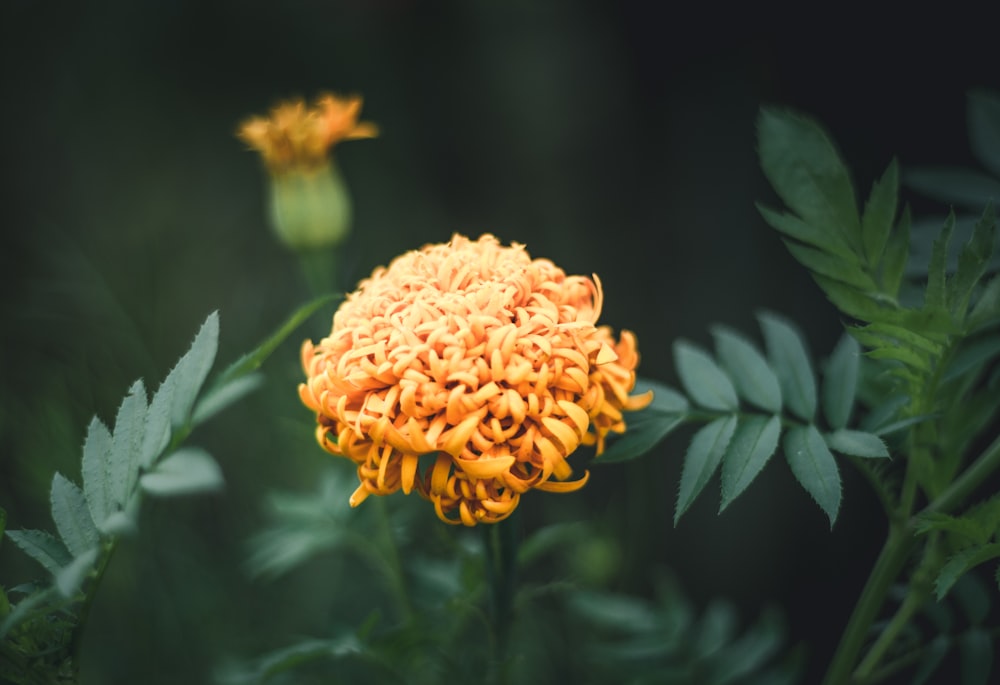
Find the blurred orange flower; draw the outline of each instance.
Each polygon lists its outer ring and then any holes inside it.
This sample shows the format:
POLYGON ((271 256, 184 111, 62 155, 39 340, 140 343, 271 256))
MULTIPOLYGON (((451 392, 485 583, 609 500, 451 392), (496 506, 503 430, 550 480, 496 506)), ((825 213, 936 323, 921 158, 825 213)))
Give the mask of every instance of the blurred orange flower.
POLYGON ((521 495, 531 489, 563 493, 581 488, 590 474, 571 482, 567 457, 582 444, 594 445, 600 455, 607 433, 625 431, 623 411, 639 409, 650 403, 653 394, 632 395, 638 358, 635 336, 624 330, 617 342, 609 327, 596 325, 603 297, 598 277, 568 276, 550 261, 530 258, 523 245, 503 246, 488 233, 475 241, 456 234, 449 243, 429 245, 401 256, 360 283, 334 315, 332 333, 317 344, 305 341, 301 358, 308 380, 298 388, 303 403, 317 414, 317 442, 332 454, 348 457, 357 464, 360 485, 350 499, 353 507, 369 496, 416 491, 432 502, 441 520, 468 525, 503 520, 517 507, 521 495))
POLYGON ((379 129, 372 122, 358 122, 362 103, 361 96, 341 96, 326 94, 318 98, 314 107, 308 109, 301 99, 280 104, 272 109, 270 117, 252 117, 240 125, 237 134, 239 138, 261 153, 268 168, 275 175, 291 170, 302 171, 323 169, 330 148, 340 141, 376 137, 379 129))

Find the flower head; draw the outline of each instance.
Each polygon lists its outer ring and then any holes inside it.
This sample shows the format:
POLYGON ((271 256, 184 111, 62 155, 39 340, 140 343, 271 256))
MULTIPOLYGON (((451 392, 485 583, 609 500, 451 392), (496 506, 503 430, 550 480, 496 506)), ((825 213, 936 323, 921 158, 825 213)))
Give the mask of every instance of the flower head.
POLYGON ((236 134, 252 148, 260 152, 270 175, 271 186, 270 209, 272 226, 282 243, 298 252, 333 246, 342 241, 348 235, 352 212, 350 198, 341 176, 329 157, 331 147, 342 140, 375 137, 379 131, 374 123, 358 121, 362 100, 360 96, 340 97, 328 94, 320 97, 313 108, 309 108, 300 100, 283 103, 273 108, 270 118, 254 117, 244 122, 236 134))
POLYGON ((598 277, 568 276, 549 260, 530 258, 523 245, 503 246, 490 234, 473 241, 456 234, 449 243, 432 245, 402 255, 361 282, 335 313, 331 334, 318 343, 304 342, 301 359, 308 378, 298 389, 303 403, 317 414, 317 440, 323 448, 357 463, 360 484, 350 501, 355 506, 370 495, 415 490, 433 503, 440 518, 451 523, 496 522, 508 516, 528 489, 565 492, 581 488, 590 474, 572 482, 567 457, 582 444, 594 445, 600 455, 607 433, 624 431, 623 411, 643 408, 652 395, 631 396, 638 357, 634 335, 624 330, 617 342, 609 328, 597 325, 603 298, 598 277))
POLYGON ((328 151, 339 141, 375 137, 379 131, 374 123, 358 121, 363 99, 359 96, 342 97, 326 94, 318 98, 314 107, 308 109, 302 99, 280 104, 273 108, 269 118, 253 117, 243 123, 236 134, 252 148, 260 152, 271 173, 278 174, 292 170, 303 171, 318 170, 326 166, 328 151))

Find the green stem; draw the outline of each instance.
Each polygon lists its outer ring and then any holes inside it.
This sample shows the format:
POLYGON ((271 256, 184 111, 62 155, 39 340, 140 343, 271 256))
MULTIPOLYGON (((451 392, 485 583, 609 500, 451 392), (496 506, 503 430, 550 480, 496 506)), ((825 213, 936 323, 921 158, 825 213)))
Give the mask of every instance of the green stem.
POLYGON ((519 518, 516 511, 509 518, 492 525, 483 525, 483 538, 486 556, 485 563, 491 603, 491 614, 497 645, 496 654, 498 682, 502 684, 506 682, 507 647, 511 621, 513 614, 513 597, 516 584, 516 563, 518 542, 517 527, 519 518))
POLYGON ((868 578, 846 628, 823 681, 824 685, 845 685, 851 682, 851 675, 869 630, 883 604, 888 589, 901 571, 915 543, 915 539, 909 530, 893 526, 868 578))
POLYGON ((87 585, 69 645, 74 673, 79 673, 82 638, 93 602, 111 558, 117 546, 117 538, 111 538, 103 543, 97 564, 87 585))
POLYGON ((971 493, 1000 467, 1000 435, 998 435, 976 460, 934 500, 921 513, 939 512, 946 513, 961 505, 967 496, 971 493))
POLYGON ((338 290, 336 274, 337 270, 337 251, 332 248, 317 248, 299 252, 299 260, 304 279, 312 296, 316 297, 333 292, 338 290))
POLYGON ((384 497, 376 497, 376 507, 379 513, 380 532, 382 539, 385 557, 388 562, 391 573, 392 583, 403 618, 408 622, 412 622, 415 612, 406 585, 403 567, 395 535, 393 533, 387 505, 384 497))

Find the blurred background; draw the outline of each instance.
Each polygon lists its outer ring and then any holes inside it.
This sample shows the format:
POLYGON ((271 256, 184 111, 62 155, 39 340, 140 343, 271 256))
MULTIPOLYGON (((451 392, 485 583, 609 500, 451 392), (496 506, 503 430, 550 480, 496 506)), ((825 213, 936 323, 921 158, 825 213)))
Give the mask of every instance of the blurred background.
MULTIPOLYGON (((252 348, 310 295, 293 255, 279 247, 267 225, 265 176, 258 158, 233 136, 238 122, 289 97, 312 98, 323 91, 364 94, 363 118, 380 124, 380 138, 341 144, 334 153, 354 199, 355 219, 337 289, 346 288, 400 252, 462 232, 526 243, 532 256, 551 258, 569 273, 600 274, 606 295, 603 321, 638 334, 642 374, 675 385, 670 346, 678 336, 709 345, 708 325, 721 321, 758 338, 753 312, 772 308, 801 322, 817 359, 829 353, 842 329, 836 313, 755 212, 754 201, 776 203, 756 164, 754 123, 761 104, 785 104, 814 115, 832 131, 864 192, 894 155, 906 164, 974 164, 965 141, 965 91, 974 86, 1000 87, 995 41, 977 17, 847 14, 840 7, 784 13, 639 2, 421 2, 404 0, 259 2, 181 1, 84 3, 8 0, 0 6, 0 163, 3 167, 0 252, 0 500, 11 528, 53 528, 47 512, 48 487, 55 469, 79 482, 79 446, 94 413, 109 423, 130 382, 141 376, 155 389, 211 310, 221 311, 221 364, 252 348)), ((122 544, 94 610, 83 673, 94 682, 202 682, 220 653, 248 655, 324 629, 351 574, 327 558, 286 583, 256 584, 245 575, 246 539, 262 525, 262 501, 271 490, 309 491, 330 460, 312 441, 313 418, 297 403, 298 344, 329 331, 330 307, 313 317, 266 365, 266 387, 202 428, 191 439, 219 458, 228 483, 224 494, 147 505, 142 536, 122 544)), ((648 594, 657 568, 670 571, 696 606, 721 596, 734 601, 748 620, 771 604, 782 608, 793 642, 806 644, 812 674, 825 665, 884 534, 881 514, 860 476, 845 465, 845 502, 834 530, 777 459, 724 515, 716 517, 718 485, 711 485, 675 529, 670 521, 688 432, 681 431, 645 460, 595 469, 587 489, 571 495, 530 495, 523 505, 526 530, 557 520, 593 520, 610 539, 616 589, 648 594)), ((6 541, 0 548, 0 578, 8 588, 39 573, 33 563, 6 541)))

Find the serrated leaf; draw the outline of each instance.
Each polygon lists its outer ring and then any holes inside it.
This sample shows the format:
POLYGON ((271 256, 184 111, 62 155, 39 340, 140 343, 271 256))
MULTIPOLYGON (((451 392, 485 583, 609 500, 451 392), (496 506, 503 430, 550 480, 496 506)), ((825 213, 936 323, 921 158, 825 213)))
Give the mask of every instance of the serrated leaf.
POLYGON ((881 436, 889 435, 910 427, 940 417, 939 413, 924 414, 902 418, 876 427, 869 431, 876 435, 881 436))
POLYGON ((653 400, 645 409, 627 415, 631 418, 648 411, 661 414, 684 414, 688 412, 690 406, 686 397, 671 387, 644 377, 637 376, 632 395, 640 395, 652 390, 653 394, 653 400))
POLYGON ((944 531, 965 538, 964 543, 984 544, 988 535, 984 535, 983 526, 978 522, 965 516, 956 517, 938 512, 930 512, 917 517, 915 532, 919 534, 925 534, 931 531, 944 531))
POLYGON ((815 379, 813 370, 804 341, 800 333, 784 318, 769 312, 760 312, 757 317, 763 333, 770 365, 778 377, 784 404, 793 414, 806 421, 811 421, 815 413, 817 404, 815 379))
POLYGON ((813 425, 793 427, 786 432, 783 444, 786 458, 795 477, 827 515, 832 528, 838 514, 841 498, 841 481, 835 460, 818 430, 813 425))
POLYGON ((956 379, 971 371, 977 373, 981 370, 982 366, 996 358, 1000 358, 1000 335, 983 338, 965 343, 954 356, 948 365, 947 370, 943 377, 943 381, 948 382, 956 379))
MULTIPOLYGON (((931 371, 931 363, 928 357, 912 349, 891 344, 871 349, 864 354, 871 359, 896 361, 906 365, 922 374, 931 371)), ((859 340, 869 346, 874 344, 872 339, 863 337, 857 334, 859 340)), ((919 380, 923 375, 914 377, 919 380)))
POLYGON ((221 470, 213 458, 206 452, 198 448, 183 448, 171 454, 155 466, 152 470, 141 477, 140 482, 142 489, 153 496, 171 496, 207 492, 219 490, 224 484, 221 470))
POLYGON ((62 542, 49 533, 41 530, 9 530, 5 533, 17 546, 29 556, 38 562, 47 570, 54 575, 73 558, 62 542))
POLYGON ((969 240, 962 248, 959 254, 957 269, 954 276, 948 283, 948 307, 959 322, 964 318, 973 290, 986 271, 994 250, 996 227, 996 217, 993 202, 989 201, 969 240))
POLYGON ((960 685, 989 685, 993 661, 994 641, 989 632, 979 627, 968 630, 959 640, 960 668, 961 676, 960 685))
POLYGON ((876 292, 864 292, 841 282, 814 272, 812 275, 813 279, 834 306, 843 313, 853 318, 865 321, 879 320, 887 316, 893 316, 892 302, 881 300, 882 296, 876 292))
MULTIPOLYGON (((906 346, 926 353, 933 356, 939 356, 943 351, 946 338, 932 331, 927 331, 926 334, 915 332, 920 329, 914 326, 913 330, 905 324, 899 325, 882 322, 875 322, 863 327, 864 331, 895 343, 902 343, 906 346), (940 339, 935 341, 934 337, 940 339)), ((920 322, 915 321, 910 324, 918 326, 920 322)))
POLYGON ((880 180, 874 183, 861 219, 863 243, 868 264, 873 268, 880 263, 887 242, 895 222, 899 183, 899 162, 894 158, 890 163, 880 180))
POLYGON ((742 335, 724 326, 715 326, 712 330, 716 345, 716 352, 718 360, 727 373, 738 393, 750 403, 767 411, 776 413, 781 411, 782 402, 780 386, 776 374, 756 347, 742 335))
POLYGON ((675 362, 678 374, 689 397, 697 404, 708 409, 723 411, 735 411, 739 405, 737 394, 731 381, 708 354, 696 346, 683 340, 676 340, 673 347, 675 362))
POLYGON ((146 394, 143 383, 140 379, 134 383, 119 408, 114 427, 109 465, 110 493, 111 497, 109 514, 125 508, 137 480, 147 413, 146 394))
POLYGON ((796 240, 806 245, 810 245, 830 254, 849 258, 854 254, 846 242, 838 233, 831 233, 822 228, 808 223, 790 213, 778 212, 757 202, 756 207, 766 222, 773 228, 785 236, 796 240))
POLYGON ((99 553, 99 549, 94 547, 77 556, 55 575, 55 586, 63 597, 70 598, 75 594, 93 568, 99 553))
POLYGON ((776 192, 786 205, 807 223, 815 226, 830 234, 840 235, 853 251, 860 254, 860 225, 853 186, 848 172, 832 142, 823 129, 810 119, 794 112, 772 108, 762 108, 758 118, 758 150, 762 169, 776 192))
POLYGON ((148 406, 139 461, 140 468, 145 470, 150 467, 169 445, 172 432, 173 392, 173 381, 168 381, 169 377, 158 388, 148 406))
POLYGON ((192 414, 191 425, 196 426, 238 401, 262 385, 264 378, 259 372, 235 378, 222 385, 214 386, 199 399, 192 414))
POLYGON ((337 293, 332 293, 315 298, 299 308, 270 336, 263 343, 228 366, 216 381, 215 385, 223 385, 238 377, 243 376, 257 370, 261 365, 286 338, 314 313, 326 304, 342 299, 344 295, 337 293))
POLYGON ((110 463, 112 444, 112 436, 106 426, 95 416, 89 425, 83 448, 82 465, 83 491, 93 519, 98 526, 108 517, 112 510, 112 487, 110 475, 110 463))
POLYGON ((941 569, 935 582, 935 595, 939 601, 945 596, 959 578, 976 566, 987 561, 1000 557, 1000 543, 992 543, 984 545, 978 545, 966 548, 953 555, 941 569))
POLYGON ((826 441, 830 449, 846 455, 864 458, 890 458, 889 452, 884 442, 877 435, 867 432, 840 428, 826 435, 826 441))
POLYGON ((10 613, 0 621, 0 642, 2 642, 9 632, 25 622, 37 616, 49 613, 52 601, 57 600, 62 603, 55 586, 50 586, 35 592, 20 600, 10 613))
POLYGON ((844 258, 826 253, 811 247, 798 244, 788 240, 784 240, 785 245, 794 258, 810 271, 831 280, 840 282, 846 285, 862 291, 876 291, 876 286, 872 278, 861 269, 856 257, 844 258))
POLYGON ((894 298, 898 296, 903 277, 906 272, 909 258, 911 220, 911 213, 908 205, 903 208, 900 218, 886 243, 883 255, 881 273, 881 284, 885 293, 894 298))
POLYGON ((670 433, 684 423, 687 415, 663 414, 655 412, 645 412, 628 416, 626 430, 624 434, 612 438, 605 449, 597 458, 595 463, 602 464, 618 463, 633 460, 648 453, 670 433))
POLYGON ((906 169, 903 174, 904 184, 928 197, 949 204, 953 204, 977 212, 992 198, 1000 197, 1000 181, 980 172, 954 167, 925 167, 906 169))
POLYGON ((992 172, 995 176, 1000 177, 1000 93, 985 89, 974 89, 967 94, 967 106, 968 132, 972 152, 985 168, 992 172))
POLYGON ((50 494, 51 512, 59 534, 70 553, 75 557, 99 544, 99 534, 89 511, 85 497, 79 488, 57 472, 53 478, 50 494))
POLYGON ((777 449, 781 430, 780 417, 752 416, 740 422, 723 457, 721 485, 722 498, 719 513, 725 510, 731 503, 757 476, 777 449))
POLYGON ((995 275, 988 283, 979 297, 968 319, 969 330, 974 330, 1000 322, 1000 275, 995 275))
POLYGON ((933 245, 928 273, 928 280, 925 292, 924 308, 944 310, 947 304, 947 291, 946 280, 948 247, 955 224, 955 217, 954 212, 950 212, 939 235, 933 245))
POLYGON ((171 423, 174 428, 186 425, 199 391, 214 362, 217 351, 219 330, 219 319, 218 312, 212 312, 207 318, 196 335, 189 350, 184 354, 170 372, 163 383, 171 386, 171 423))
POLYGON ((843 428, 847 425, 853 408, 857 387, 858 372, 860 363, 860 347, 853 337, 845 333, 834 349, 826 365, 822 390, 823 410, 829 425, 834 428, 843 428))
POLYGON ((675 526, 680 517, 689 507, 711 478, 717 469, 734 434, 737 423, 736 415, 717 419, 703 427, 694 435, 685 455, 674 519, 675 526))

